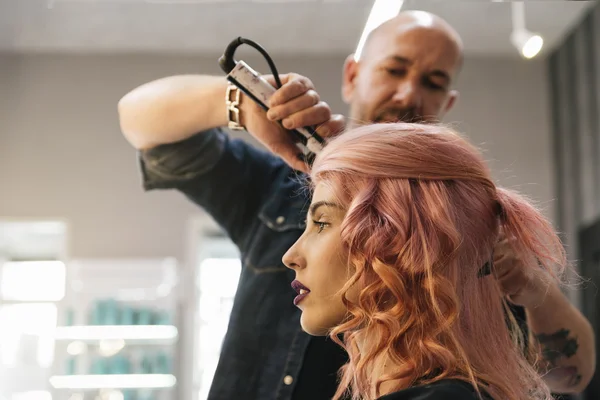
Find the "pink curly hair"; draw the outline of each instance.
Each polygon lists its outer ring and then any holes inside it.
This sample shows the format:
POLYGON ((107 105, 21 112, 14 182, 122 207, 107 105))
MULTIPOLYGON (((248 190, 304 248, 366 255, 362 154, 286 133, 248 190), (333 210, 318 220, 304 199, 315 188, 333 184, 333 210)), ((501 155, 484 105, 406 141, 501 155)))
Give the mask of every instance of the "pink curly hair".
POLYGON ((498 238, 500 228, 517 239, 514 251, 525 259, 536 256, 540 263, 526 266, 532 274, 538 274, 548 280, 559 279, 566 262, 564 249, 551 224, 523 196, 495 186, 480 152, 454 131, 441 125, 429 125, 395 123, 368 125, 351 130, 332 140, 315 160, 310 177, 313 187, 321 182, 330 186, 347 209, 341 233, 353 275, 342 290, 349 317, 330 332, 331 337, 349 352, 349 362, 340 370, 341 382, 334 399, 339 399, 346 393, 351 393, 353 399, 372 399, 374 387, 376 397, 380 395, 381 384, 386 381, 399 382, 395 390, 448 378, 464 380, 498 399, 552 399, 550 392, 532 364, 527 361, 519 344, 523 339, 513 317, 507 330, 507 305, 499 285, 493 276, 479 277, 478 273, 484 264, 492 259, 492 250, 498 238), (383 356, 404 367, 391 376, 373 376, 373 364, 383 356), (350 302, 344 294, 354 285, 358 285, 360 292, 357 302, 350 302), (344 333, 343 343, 337 338, 344 333))

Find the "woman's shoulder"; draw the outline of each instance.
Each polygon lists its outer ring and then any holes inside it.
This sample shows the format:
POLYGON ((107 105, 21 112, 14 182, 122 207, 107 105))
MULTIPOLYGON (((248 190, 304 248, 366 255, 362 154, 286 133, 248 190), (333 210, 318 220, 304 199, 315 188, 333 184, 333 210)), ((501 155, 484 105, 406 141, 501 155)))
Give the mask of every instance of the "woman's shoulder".
MULTIPOLYGON (((479 400, 480 398, 471 384, 463 381, 451 379, 445 379, 429 384, 420 386, 416 386, 383 396, 378 400, 479 400)), ((483 400, 492 400, 492 399, 482 392, 483 400)))

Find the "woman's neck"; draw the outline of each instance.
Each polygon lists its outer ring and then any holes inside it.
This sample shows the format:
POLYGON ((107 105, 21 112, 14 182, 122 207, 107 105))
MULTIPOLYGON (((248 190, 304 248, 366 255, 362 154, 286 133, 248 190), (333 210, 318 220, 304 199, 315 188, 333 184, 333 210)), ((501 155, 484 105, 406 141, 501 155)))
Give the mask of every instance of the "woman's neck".
MULTIPOLYGON (((376 393, 376 384, 378 378, 395 374, 407 370, 407 366, 397 363, 390 358, 387 352, 378 355, 373 362, 369 371, 368 372, 368 376, 372 378, 372 385, 369 389, 369 398, 377 398, 396 391, 400 388, 405 387, 410 383, 407 378, 388 380, 382 383, 379 388, 379 393, 376 393)), ((365 341, 360 333, 356 338, 356 344, 361 355, 365 354, 373 345, 367 339, 365 341)))

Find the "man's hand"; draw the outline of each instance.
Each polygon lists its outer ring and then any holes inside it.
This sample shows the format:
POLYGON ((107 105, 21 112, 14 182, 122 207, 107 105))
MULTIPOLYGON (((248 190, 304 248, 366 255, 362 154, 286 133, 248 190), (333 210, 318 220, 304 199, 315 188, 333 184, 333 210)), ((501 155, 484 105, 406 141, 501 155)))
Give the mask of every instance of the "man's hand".
MULTIPOLYGON (((334 136, 343 130, 345 125, 343 115, 332 115, 331 110, 327 104, 321 100, 312 83, 309 79, 300 75, 290 73, 290 74, 279 75, 283 86, 275 92, 270 100, 270 109, 267 113, 249 98, 245 98, 241 106, 242 122, 251 134, 271 151, 280 157, 293 168, 308 173, 308 166, 300 157, 301 153, 294 141, 292 136, 286 129, 294 129, 311 125, 324 138, 334 136), (281 121, 285 129, 276 122, 281 121)), ((274 80, 272 76, 263 76, 268 81, 274 85, 274 80)))
POLYGON ((536 274, 532 273, 532 266, 537 264, 535 257, 525 260, 522 259, 515 254, 511 243, 516 239, 506 237, 502 231, 499 240, 494 249, 494 261, 493 272, 499 281, 504 292, 512 303, 528 308, 539 306, 543 301, 548 289, 549 282, 544 280, 542 274, 536 274))
POLYGON ((559 286, 550 279, 546 280, 544 274, 533 273, 538 260, 532 255, 531 259, 524 260, 516 256, 511 245, 515 238, 508 238, 501 232, 501 237, 494 250, 494 265, 493 270, 509 300, 514 303, 522 306, 526 309, 528 326, 540 353, 541 359, 537 367, 543 378, 553 392, 560 393, 578 393, 584 390, 594 375, 596 356, 594 342, 594 333, 590 324, 577 308, 575 308, 561 291, 559 286))

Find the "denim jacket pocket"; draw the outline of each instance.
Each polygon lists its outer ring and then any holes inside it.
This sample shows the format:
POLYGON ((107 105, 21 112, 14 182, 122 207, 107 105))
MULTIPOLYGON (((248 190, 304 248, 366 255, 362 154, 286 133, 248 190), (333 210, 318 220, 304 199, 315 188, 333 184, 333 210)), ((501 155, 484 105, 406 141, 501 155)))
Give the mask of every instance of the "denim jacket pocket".
POLYGON ((305 228, 306 220, 305 222, 306 214, 303 210, 305 205, 305 200, 299 198, 294 200, 290 200, 285 198, 274 198, 265 205, 261 210, 259 214, 259 218, 264 225, 273 231, 278 232, 286 232, 292 230, 302 230, 305 228))
POLYGON ((264 272, 286 270, 282 262, 282 258, 285 253, 301 236, 305 226, 307 200, 305 196, 300 195, 289 187, 282 187, 279 192, 263 205, 258 215, 259 221, 259 226, 252 244, 246 256, 246 265, 258 272, 264 272))

